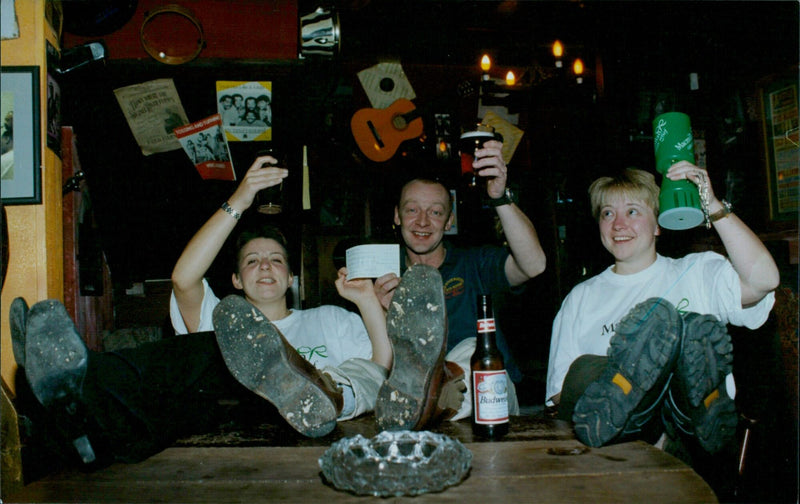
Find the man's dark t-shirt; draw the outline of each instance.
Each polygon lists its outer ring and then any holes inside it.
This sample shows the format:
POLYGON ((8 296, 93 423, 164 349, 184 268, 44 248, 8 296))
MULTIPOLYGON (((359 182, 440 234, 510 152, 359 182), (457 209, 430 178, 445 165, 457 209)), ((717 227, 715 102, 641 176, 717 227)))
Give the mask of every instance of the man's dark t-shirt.
MULTIPOLYGON (((458 248, 444 241, 446 252, 445 260, 439 269, 444 285, 448 322, 447 351, 451 350, 460 342, 467 338, 476 336, 477 324, 477 300, 479 295, 484 294, 496 295, 507 292, 511 289, 505 273, 505 262, 510 253, 507 249, 495 246, 486 246, 470 248, 458 248)), ((522 374, 511 354, 509 347, 500 328, 497 323, 496 336, 497 344, 504 357, 505 367, 512 381, 520 382, 522 374)), ((401 259, 401 264, 405 265, 405 261, 401 259)))

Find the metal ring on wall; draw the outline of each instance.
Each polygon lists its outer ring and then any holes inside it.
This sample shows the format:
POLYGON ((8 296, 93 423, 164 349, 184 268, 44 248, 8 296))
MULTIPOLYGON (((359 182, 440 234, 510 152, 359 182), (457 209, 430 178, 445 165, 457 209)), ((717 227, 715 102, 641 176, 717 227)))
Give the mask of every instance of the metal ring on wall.
POLYGON ((206 43, 202 26, 191 10, 176 4, 169 4, 152 10, 145 13, 145 17, 140 28, 140 40, 146 52, 156 60, 166 64, 176 65, 188 62, 196 58, 205 46, 206 43), (158 16, 164 14, 176 14, 185 18, 190 21, 197 31, 197 43, 190 54, 178 55, 174 55, 166 54, 163 48, 154 47, 155 42, 146 32, 147 26, 158 16))

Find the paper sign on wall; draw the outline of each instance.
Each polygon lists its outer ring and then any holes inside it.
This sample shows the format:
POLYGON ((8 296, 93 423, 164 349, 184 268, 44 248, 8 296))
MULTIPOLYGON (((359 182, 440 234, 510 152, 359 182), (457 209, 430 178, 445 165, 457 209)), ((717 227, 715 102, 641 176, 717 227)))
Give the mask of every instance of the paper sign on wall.
POLYGON ((502 152, 505 163, 509 163, 522 138, 524 131, 518 128, 490 109, 485 114, 482 120, 482 123, 492 126, 496 132, 501 134, 503 138, 503 145, 502 152))

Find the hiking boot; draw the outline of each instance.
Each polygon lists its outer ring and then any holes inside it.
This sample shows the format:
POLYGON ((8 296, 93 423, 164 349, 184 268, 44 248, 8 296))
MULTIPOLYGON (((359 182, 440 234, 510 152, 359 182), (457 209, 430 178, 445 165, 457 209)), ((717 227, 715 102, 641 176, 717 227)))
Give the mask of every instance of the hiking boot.
POLYGON ((393 347, 393 366, 387 379, 379 389, 375 409, 377 425, 383 430, 413 430, 422 428, 428 421, 436 417, 440 389, 445 378, 444 358, 446 351, 447 321, 442 279, 437 269, 430 266, 418 264, 411 267, 405 272, 393 296, 387 315, 387 331, 393 347))
MULTIPOLYGON (((94 463, 97 457, 87 434, 87 419, 81 398, 83 382, 86 374, 89 352, 63 305, 58 300, 46 300, 35 304, 28 312, 25 335, 20 341, 24 341, 24 355, 14 357, 23 360, 26 379, 34 395, 50 414, 57 417, 59 433, 71 442, 84 464, 94 463)), ((16 317, 17 332, 21 323, 18 316, 23 306, 15 300, 17 313, 12 320, 16 317)))
POLYGON ((573 416, 576 434, 580 441, 589 446, 602 446, 613 440, 641 432, 655 414, 668 388, 674 365, 679 354, 682 331, 682 319, 671 303, 659 298, 652 298, 635 306, 618 324, 608 351, 608 364, 598 379, 589 385, 576 404, 573 416))
POLYGON ((328 434, 334 429, 343 405, 342 392, 331 379, 318 370, 301 356, 286 340, 280 332, 256 307, 240 296, 230 295, 223 299, 214 310, 213 320, 217 341, 225 362, 232 375, 243 385, 276 406, 280 414, 295 430, 308 437, 320 437, 328 434))
POLYGON ((731 339, 724 325, 713 316, 689 313, 684 316, 684 332, 682 349, 678 360, 666 403, 675 426, 683 433, 696 437, 703 449, 712 454, 721 450, 735 435, 738 419, 734 400, 729 396, 726 386, 726 376, 731 373, 733 360, 731 339))
POLYGON ((9 322, 12 339, 12 349, 15 360, 18 366, 25 368, 25 345, 27 318, 29 310, 27 303, 23 297, 17 297, 12 302, 9 311, 9 322))

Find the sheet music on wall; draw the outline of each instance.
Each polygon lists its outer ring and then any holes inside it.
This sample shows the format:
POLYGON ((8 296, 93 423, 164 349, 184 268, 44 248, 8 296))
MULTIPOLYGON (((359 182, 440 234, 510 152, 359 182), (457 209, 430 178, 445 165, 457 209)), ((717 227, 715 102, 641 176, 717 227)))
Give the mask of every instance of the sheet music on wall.
POLYGON ((116 89, 114 93, 134 136, 144 155, 175 150, 182 148, 172 131, 177 127, 184 125, 189 122, 172 79, 160 79, 116 89))
POLYGON ((271 141, 273 120, 272 113, 272 83, 268 81, 216 81, 216 91, 218 112, 221 117, 223 127, 228 141, 271 141))
POLYGON ((229 148, 222 129, 222 122, 218 113, 201 120, 175 129, 174 134, 203 179, 226 180, 235 181, 236 177, 233 168, 229 148))

